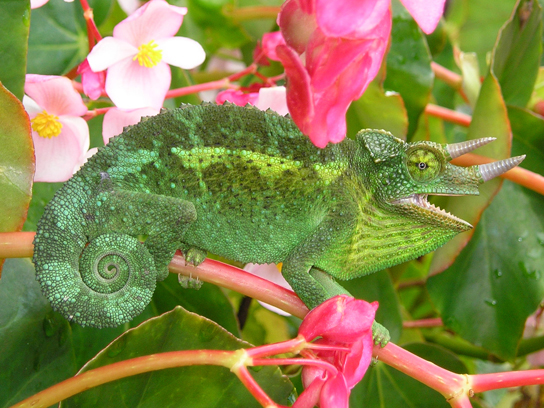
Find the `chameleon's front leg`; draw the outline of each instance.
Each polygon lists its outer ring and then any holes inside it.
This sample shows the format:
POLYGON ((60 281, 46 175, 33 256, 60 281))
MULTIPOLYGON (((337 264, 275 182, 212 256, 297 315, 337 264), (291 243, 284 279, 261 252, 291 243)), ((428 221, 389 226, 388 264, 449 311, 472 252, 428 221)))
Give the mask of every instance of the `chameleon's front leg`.
MULTIPOLYGON (((328 299, 341 294, 352 296, 347 290, 337 283, 333 277, 318 268, 313 267, 314 262, 326 249, 319 245, 324 241, 330 240, 332 237, 322 237, 318 231, 330 231, 330 229, 325 227, 319 229, 313 236, 308 239, 301 245, 283 262, 282 271, 284 277, 304 303, 311 309, 319 305, 328 299)), ((385 327, 374 321, 372 329, 374 342, 383 346, 389 342, 390 338, 389 332, 385 327)))

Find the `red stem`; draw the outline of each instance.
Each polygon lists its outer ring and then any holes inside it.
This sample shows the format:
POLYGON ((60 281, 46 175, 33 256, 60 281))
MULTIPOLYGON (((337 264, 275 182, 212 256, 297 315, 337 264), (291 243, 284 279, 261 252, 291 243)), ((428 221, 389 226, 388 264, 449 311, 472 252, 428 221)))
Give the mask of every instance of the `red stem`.
POLYGON ((216 89, 227 88, 237 88, 237 86, 231 84, 228 78, 225 78, 220 80, 194 85, 171 90, 168 91, 166 95, 166 99, 178 97, 203 91, 216 89))
POLYGON ((338 372, 337 368, 333 365, 323 360, 316 359, 296 358, 257 358, 253 360, 253 364, 257 366, 274 365, 303 365, 316 366, 328 371, 333 375, 336 375, 338 372))
POLYGON ((538 370, 514 371, 501 373, 483 374, 471 375, 470 377, 472 385, 472 390, 476 393, 487 391, 500 388, 517 387, 527 385, 544 384, 544 369, 538 370))
POLYGON ((254 397, 263 407, 269 408, 278 406, 264 391, 255 380, 248 371, 247 367, 242 365, 234 368, 231 371, 235 374, 254 397))
POLYGON ((297 353, 309 344, 306 341, 303 336, 299 335, 299 336, 293 339, 277 343, 268 344, 268 345, 254 347, 247 350, 248 356, 252 358, 256 358, 287 353, 297 353))
POLYGON ((425 113, 431 116, 437 117, 452 123, 467 127, 471 124, 471 116, 466 114, 442 107, 437 105, 432 104, 428 104, 425 108, 425 113))

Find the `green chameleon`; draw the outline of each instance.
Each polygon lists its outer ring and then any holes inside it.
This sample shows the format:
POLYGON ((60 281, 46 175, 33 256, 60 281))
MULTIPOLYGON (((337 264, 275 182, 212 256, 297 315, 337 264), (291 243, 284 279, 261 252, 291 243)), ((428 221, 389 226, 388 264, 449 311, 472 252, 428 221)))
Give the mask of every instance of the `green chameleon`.
POLYGON ((205 259, 207 251, 243 263, 283 263, 282 274, 308 307, 313 308, 329 298, 347 292, 333 280, 355 278, 418 257, 435 249, 460 232, 470 229, 470 224, 427 202, 427 194, 451 195, 478 194, 477 186, 519 164, 524 156, 468 168, 450 165, 449 160, 493 140, 488 138, 447 145, 430 142, 406 143, 385 131, 363 130, 353 139, 318 150, 297 128, 292 121, 273 112, 232 105, 203 104, 199 106, 186 105, 142 120, 139 124, 127 128, 98 153, 58 191, 39 222, 34 243, 34 263, 42 290, 54 308, 67 318, 85 326, 104 327, 117 326, 139 315, 150 301, 157 281, 168 276, 168 265, 177 249, 181 249, 189 263, 197 265, 205 259))

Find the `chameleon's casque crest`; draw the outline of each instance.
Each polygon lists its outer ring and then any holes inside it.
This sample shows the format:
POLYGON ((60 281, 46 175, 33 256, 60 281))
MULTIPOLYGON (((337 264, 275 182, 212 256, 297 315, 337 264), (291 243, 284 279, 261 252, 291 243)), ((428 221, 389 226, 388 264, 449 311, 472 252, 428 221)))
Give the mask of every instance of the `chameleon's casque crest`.
POLYGON ((198 265, 208 251, 237 261, 260 263, 283 262, 283 274, 309 308, 343 291, 339 285, 331 285, 322 272, 341 279, 353 278, 416 257, 433 250, 460 231, 470 228, 469 224, 427 203, 427 194, 476 194, 478 184, 516 165, 522 158, 464 169, 451 165, 448 160, 485 142, 444 146, 428 142, 408 144, 384 131, 362 130, 356 138, 319 150, 298 130, 290 119, 254 108, 225 105, 204 104, 165 111, 128 128, 90 159, 88 163, 64 185, 47 207, 37 229, 34 260, 42 290, 55 309, 80 324, 98 327, 117 326, 137 316, 150 301, 156 282, 168 276, 167 266, 177 249, 182 249, 188 261, 198 265))

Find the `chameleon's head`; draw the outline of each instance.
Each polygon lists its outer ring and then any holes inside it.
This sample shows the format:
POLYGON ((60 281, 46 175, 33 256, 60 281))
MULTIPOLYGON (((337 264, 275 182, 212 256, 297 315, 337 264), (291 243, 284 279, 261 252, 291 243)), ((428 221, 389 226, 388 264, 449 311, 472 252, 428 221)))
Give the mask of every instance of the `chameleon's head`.
POLYGON ((478 185, 507 171, 521 163, 525 156, 519 156, 487 164, 465 167, 454 166, 449 161, 496 139, 484 138, 460 143, 445 145, 432 142, 421 142, 407 143, 385 131, 363 130, 357 134, 357 140, 370 155, 370 165, 374 167, 368 175, 371 179, 375 197, 388 209, 425 223, 453 231, 460 232, 473 228, 470 224, 428 202, 427 195, 479 195, 478 185))

